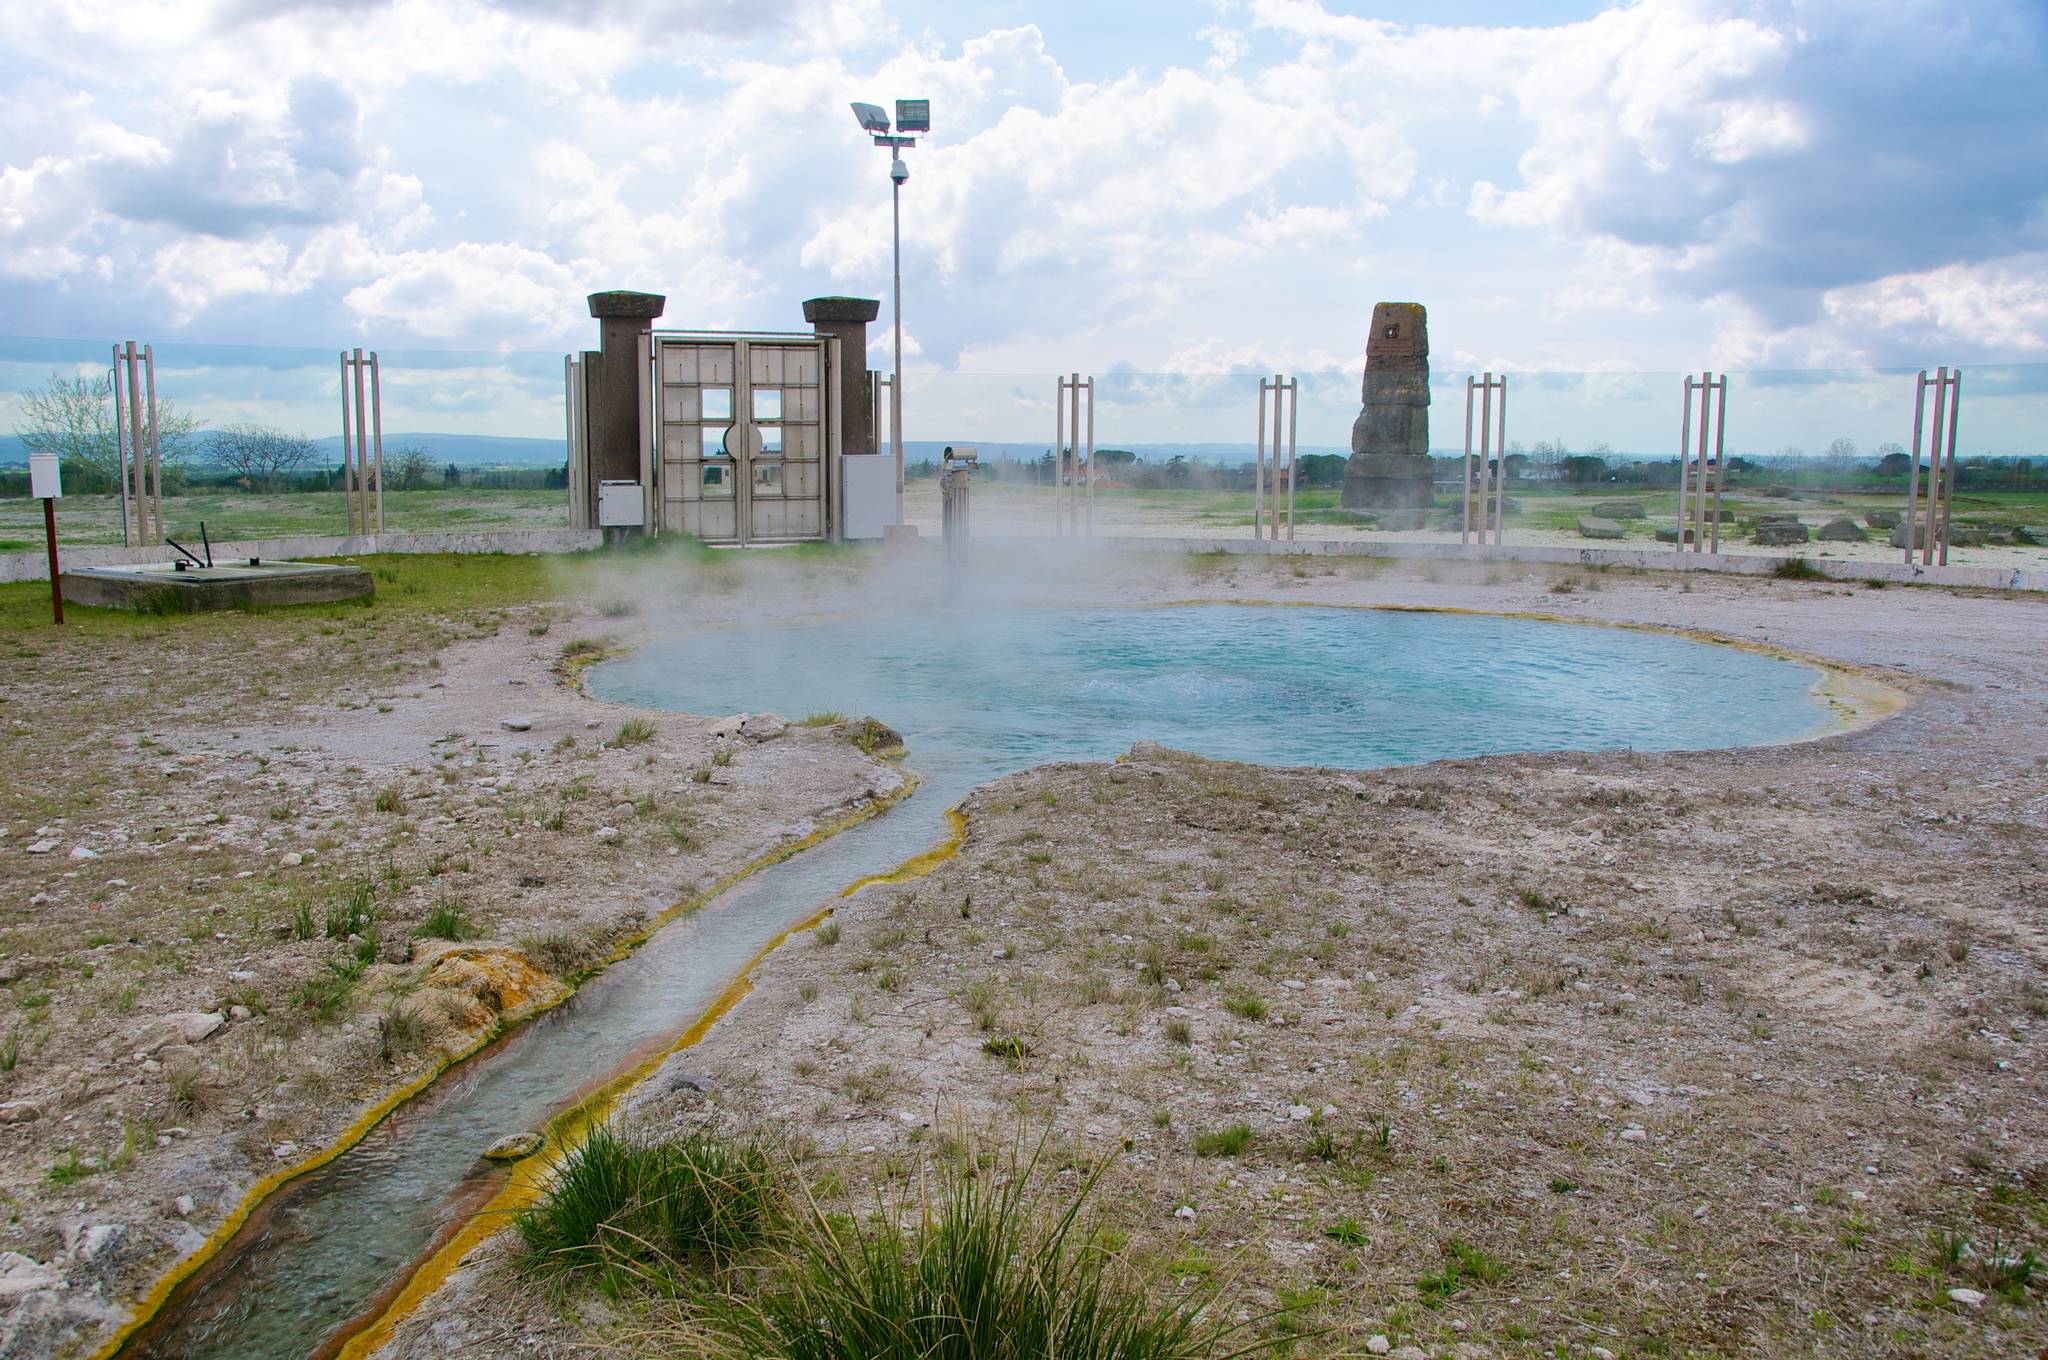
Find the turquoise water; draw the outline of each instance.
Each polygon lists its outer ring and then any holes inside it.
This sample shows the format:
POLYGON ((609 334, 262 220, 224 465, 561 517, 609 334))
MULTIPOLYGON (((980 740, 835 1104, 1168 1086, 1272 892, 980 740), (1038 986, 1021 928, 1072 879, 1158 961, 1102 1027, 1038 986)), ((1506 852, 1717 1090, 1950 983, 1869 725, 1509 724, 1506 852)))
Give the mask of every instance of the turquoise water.
POLYGON ((1662 634, 1497 617, 1348 609, 1217 605, 1153 609, 932 613, 907 626, 879 628, 859 619, 792 627, 696 630, 594 670, 589 689, 602 698, 702 713, 771 710, 793 718, 824 709, 876 717, 905 733, 914 767, 947 802, 986 779, 1048 761, 1110 758, 1142 738, 1209 756, 1273 764, 1369 767, 1502 752, 1578 749, 1684 750, 1764 743, 1806 736, 1826 720, 1811 692, 1817 672, 1776 658, 1662 634))
POLYGON ((861 619, 762 629, 697 628, 590 671, 587 688, 598 697, 700 713, 773 710, 794 718, 825 709, 876 717, 904 732, 922 789, 892 811, 743 881, 586 985, 574 1000, 458 1068, 336 1160, 276 1195, 205 1275, 177 1295, 128 1356, 279 1360, 313 1354, 361 1319, 381 1292, 401 1279, 498 1174, 477 1157, 499 1135, 539 1125, 586 1087, 685 1030, 756 950, 856 879, 894 867, 944 835, 943 811, 977 783, 1049 760, 1110 758, 1142 738, 1211 756, 1284 764, 1364 767, 1515 750, 1718 747, 1798 738, 1825 723, 1809 667, 1669 636, 1486 617, 1267 607, 1193 606, 1168 609, 925 614, 887 629, 861 619))

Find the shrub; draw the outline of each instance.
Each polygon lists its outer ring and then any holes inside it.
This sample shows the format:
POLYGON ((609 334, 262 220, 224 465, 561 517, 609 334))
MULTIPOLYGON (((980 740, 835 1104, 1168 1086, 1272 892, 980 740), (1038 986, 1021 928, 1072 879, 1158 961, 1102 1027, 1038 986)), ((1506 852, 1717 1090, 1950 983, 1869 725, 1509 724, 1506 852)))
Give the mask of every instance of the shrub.
POLYGON ((663 1141, 624 1135, 601 1126, 562 1161, 544 1197, 518 1213, 513 1222, 529 1252, 526 1267, 537 1272, 555 1273, 630 1262, 651 1263, 658 1267, 695 1259, 719 1266, 759 1243, 780 1218, 781 1199, 768 1151, 758 1142, 701 1130, 663 1141))
POLYGON ((779 1360, 918 1360, 945 1355, 990 1360, 1190 1360, 1218 1354, 1224 1339, 1241 1328, 1216 1324, 1208 1290, 1192 1289, 1163 1304, 1152 1304, 1141 1282, 1126 1276, 1113 1255, 1092 1247, 1073 1229, 1102 1172, 1099 1167, 1064 1206, 1042 1207, 1030 1192, 1032 1166, 1028 1163, 949 1179, 935 1203, 927 1201, 916 1230, 902 1227, 901 1205, 856 1221, 812 1206, 795 1224, 777 1272, 758 1298, 714 1312, 708 1326, 713 1354, 728 1357, 775 1357, 779 1360))

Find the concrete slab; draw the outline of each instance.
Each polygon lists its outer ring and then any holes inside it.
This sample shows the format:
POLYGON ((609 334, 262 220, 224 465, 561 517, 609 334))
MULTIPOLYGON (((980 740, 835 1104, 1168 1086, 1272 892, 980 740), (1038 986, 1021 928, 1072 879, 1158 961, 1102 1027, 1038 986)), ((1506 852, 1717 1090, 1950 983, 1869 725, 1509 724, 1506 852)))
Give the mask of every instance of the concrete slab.
POLYGON ((181 570, 171 563, 73 568, 60 573, 65 600, 80 605, 179 612, 297 605, 360 598, 374 593, 372 576, 359 566, 249 559, 181 570))

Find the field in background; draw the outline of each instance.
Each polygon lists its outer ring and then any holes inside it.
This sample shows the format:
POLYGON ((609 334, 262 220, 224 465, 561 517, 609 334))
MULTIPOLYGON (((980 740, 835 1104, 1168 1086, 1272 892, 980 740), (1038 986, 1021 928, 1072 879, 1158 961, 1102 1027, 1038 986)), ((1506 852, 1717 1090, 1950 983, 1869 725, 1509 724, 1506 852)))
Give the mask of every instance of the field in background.
MULTIPOLYGON (((166 497, 163 505, 167 534, 196 549, 202 520, 212 542, 303 535, 340 535, 346 532, 345 496, 339 491, 280 494, 231 493, 166 497)), ((568 528, 567 497, 562 490, 504 490, 465 488, 386 492, 385 528, 394 532, 568 528)), ((122 535, 120 501, 111 494, 63 497, 58 513, 60 543, 78 546, 120 544, 122 535)), ((0 551, 23 551, 43 546, 41 503, 26 499, 0 499, 0 551)))

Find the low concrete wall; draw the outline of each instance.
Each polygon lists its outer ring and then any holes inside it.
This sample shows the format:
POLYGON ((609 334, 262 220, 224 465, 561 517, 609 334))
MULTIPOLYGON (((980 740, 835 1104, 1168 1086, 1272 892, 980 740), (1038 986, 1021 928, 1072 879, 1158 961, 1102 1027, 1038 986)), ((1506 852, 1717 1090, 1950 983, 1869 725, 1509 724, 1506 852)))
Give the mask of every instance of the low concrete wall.
MULTIPOLYGON (((388 533, 357 536, 299 536, 269 539, 214 540, 212 557, 219 562, 257 557, 267 560, 344 557, 383 553, 459 553, 562 554, 598 548, 603 540, 600 530, 541 529, 525 530, 425 533, 388 533)), ((167 546, 140 548, 95 546, 60 548, 60 569, 143 564, 166 561, 178 555, 167 546)), ((33 551, 0 554, 0 582, 48 580, 46 551, 40 548, 33 551)), ((199 551, 197 542, 185 546, 199 551)))
MULTIPOLYGON (((1745 554, 1677 552, 1671 549, 1474 545, 1324 540, 1281 541, 1238 539, 1100 536, 1078 542, 1112 550, 1188 554, 1223 552, 1237 555, 1374 557, 1403 560, 1487 561, 1689 572, 1697 571, 1770 576, 1780 563, 1798 555, 1819 575, 1832 580, 1970 587, 2018 591, 2048 591, 2048 568, 1933 566, 1907 563, 1840 560, 1792 553, 1779 557, 1745 554)), ((1041 546, 1051 540, 1031 537, 981 536, 978 543, 1041 546)))

